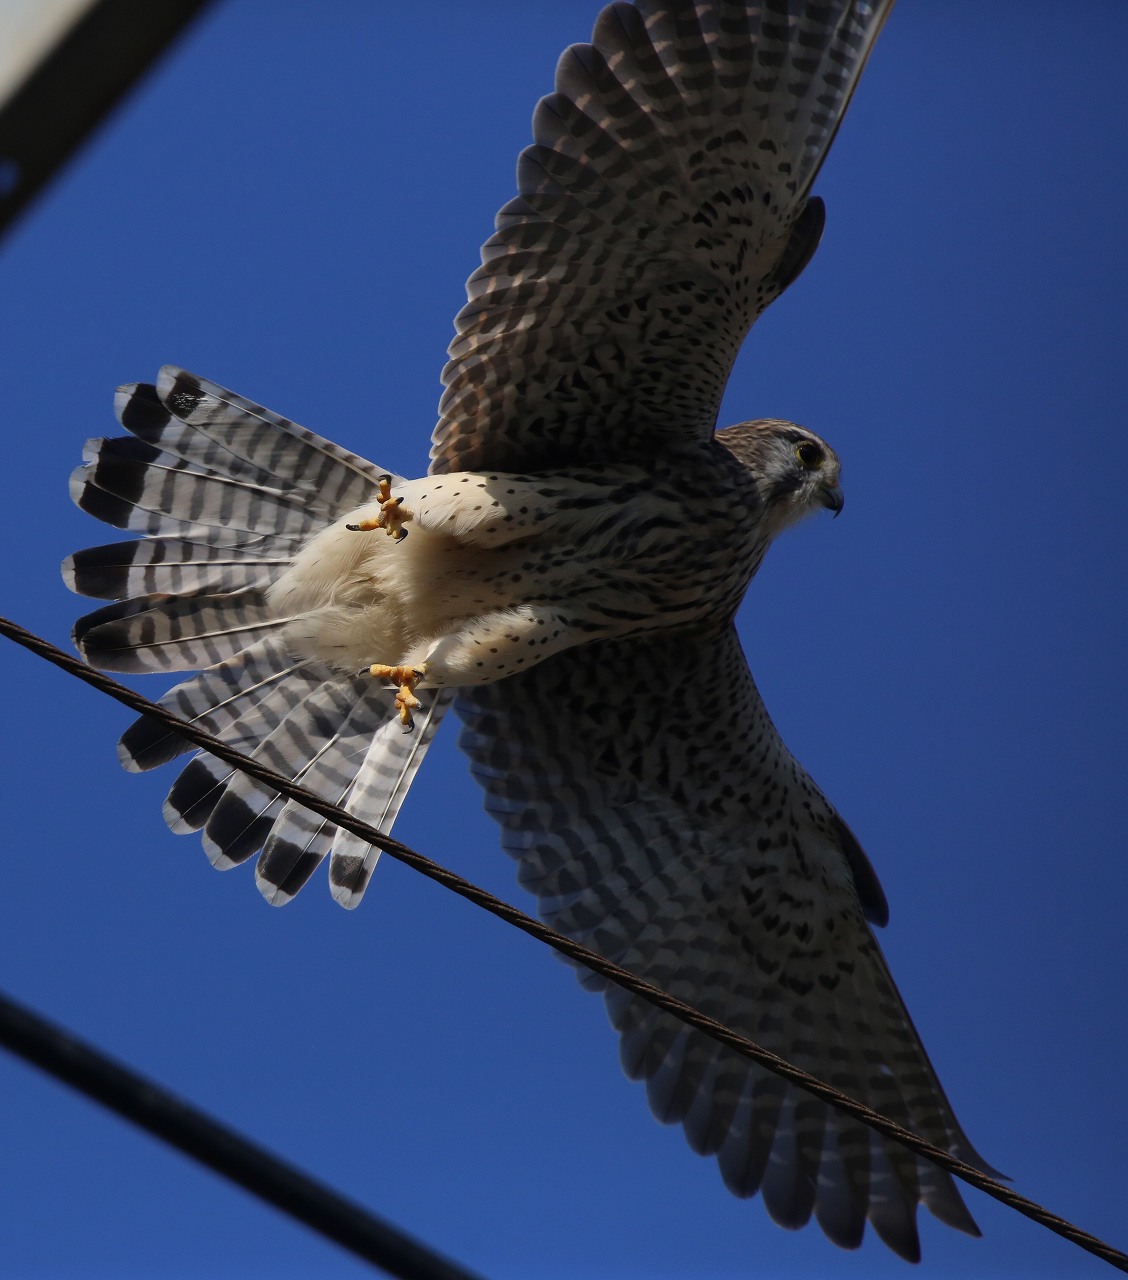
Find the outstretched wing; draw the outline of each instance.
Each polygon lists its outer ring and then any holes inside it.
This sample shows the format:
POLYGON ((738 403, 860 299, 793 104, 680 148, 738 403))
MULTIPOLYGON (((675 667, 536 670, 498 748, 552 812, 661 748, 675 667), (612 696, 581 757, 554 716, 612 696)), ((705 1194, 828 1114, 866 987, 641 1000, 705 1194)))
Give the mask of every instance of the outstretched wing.
POLYGON ((458 316, 432 448, 432 470, 541 470, 575 461, 637 456, 667 439, 704 438, 712 431, 732 364, 751 323, 800 272, 819 242, 823 206, 807 197, 892 0, 830 0, 818 5, 738 0, 639 0, 609 5, 597 20, 591 43, 571 46, 558 63, 555 92, 540 101, 533 118, 534 143, 518 159, 518 196, 504 206, 467 287, 469 300, 458 316))
MULTIPOLYGON (((884 923, 884 901, 869 863, 849 830, 780 740, 760 700, 733 628, 672 632, 573 649, 505 682, 461 692, 455 705, 465 723, 462 742, 524 885, 538 896, 542 917, 562 931, 973 1164, 986 1168, 960 1129, 902 1002, 865 917, 884 923), (717 696, 704 705, 697 683, 674 674, 706 671, 717 696)), ((971 1233, 977 1230, 948 1175, 628 994, 585 972, 582 984, 604 993, 628 1075, 646 1080, 651 1108, 665 1122, 680 1122, 694 1151, 717 1156, 726 1185, 739 1196, 761 1192, 776 1221, 797 1228, 814 1215, 831 1240, 848 1248, 859 1244, 867 1217, 885 1242, 907 1259, 919 1256, 915 1210, 923 1202, 944 1222, 971 1233)))

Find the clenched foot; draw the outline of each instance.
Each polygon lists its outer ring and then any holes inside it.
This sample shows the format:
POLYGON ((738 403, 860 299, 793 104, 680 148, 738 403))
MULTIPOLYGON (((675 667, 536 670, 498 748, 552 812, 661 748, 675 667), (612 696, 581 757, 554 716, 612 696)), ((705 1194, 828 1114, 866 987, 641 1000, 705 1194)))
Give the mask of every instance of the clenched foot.
POLYGON ((380 477, 378 484, 377 499, 381 504, 381 511, 379 517, 362 521, 356 524, 349 524, 345 527, 351 531, 370 531, 383 528, 387 534, 397 541, 401 540, 407 536, 407 530, 402 526, 412 518, 412 513, 402 507, 403 499, 391 496, 391 476, 386 474, 380 477))
POLYGON ((426 673, 426 667, 390 666, 383 664, 374 664, 367 669, 369 675, 375 678, 388 681, 398 686, 398 691, 394 702, 401 723, 407 732, 415 727, 411 712, 421 705, 413 692, 426 673))

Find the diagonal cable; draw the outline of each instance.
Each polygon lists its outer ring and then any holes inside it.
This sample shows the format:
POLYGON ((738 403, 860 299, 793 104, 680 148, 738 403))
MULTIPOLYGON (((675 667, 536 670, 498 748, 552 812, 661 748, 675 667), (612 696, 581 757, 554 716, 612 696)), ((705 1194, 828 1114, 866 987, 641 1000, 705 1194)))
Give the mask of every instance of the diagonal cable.
POLYGON ((349 814, 342 809, 214 737, 8 619, 0 616, 0 633, 141 714, 152 717, 188 741, 362 839, 409 867, 673 1016, 808 1093, 832 1105, 883 1136, 903 1146, 1123 1272, 1128 1273, 1127 1255, 891 1120, 612 962, 349 814))
POLYGON ((247 1190, 357 1256, 401 1280, 480 1280, 477 1275, 450 1261, 292 1165, 61 1028, 0 994, 0 1043, 9 1050, 247 1190))

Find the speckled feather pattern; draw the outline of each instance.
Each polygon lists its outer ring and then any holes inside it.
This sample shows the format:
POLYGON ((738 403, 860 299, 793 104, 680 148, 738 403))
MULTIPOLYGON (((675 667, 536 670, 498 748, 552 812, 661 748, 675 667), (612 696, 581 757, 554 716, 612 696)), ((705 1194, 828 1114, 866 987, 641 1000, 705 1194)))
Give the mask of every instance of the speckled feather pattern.
POLYGON ((712 431, 732 363, 752 322, 795 276, 814 244, 793 245, 819 230, 801 219, 810 189, 890 3, 644 3, 610 5, 599 17, 590 44, 572 46, 559 60, 555 89, 533 114, 534 141, 517 163, 518 195, 503 208, 468 286, 469 301, 457 317, 432 451, 432 470, 535 470, 583 459, 628 458, 691 434, 705 440, 712 431))
MULTIPOLYGON (((733 629, 677 631, 574 649, 519 677, 462 693, 455 706, 466 725, 461 740, 525 887, 537 895, 543 918, 559 929, 974 1164, 982 1162, 961 1133, 897 992, 856 893, 849 830, 781 741, 759 698, 733 629), (684 671, 708 672, 708 698, 684 671)), ((726 1184, 739 1196, 762 1190, 772 1216, 785 1225, 800 1226, 813 1214, 830 1237, 847 1248, 859 1243, 867 1216, 883 1239, 907 1258, 919 1251, 912 1208, 920 1199, 943 1220, 968 1231, 975 1228, 950 1179, 645 1004, 585 973, 584 986, 604 991, 628 1075, 647 1081, 652 1110, 665 1122, 681 1122, 695 1151, 717 1156, 726 1184)))
MULTIPOLYGON (((604 9, 590 42, 566 50, 517 168, 518 195, 502 208, 456 323, 427 478, 390 477, 410 522, 405 543, 349 527, 380 515, 379 468, 257 405, 179 369, 120 390, 116 408, 129 437, 90 443, 71 490, 84 510, 141 538, 75 554, 63 568, 73 589, 109 603, 77 623, 74 638, 92 663, 122 671, 203 669, 165 695, 164 705, 387 830, 451 700, 465 723, 462 742, 525 885, 548 922, 963 1158, 986 1168, 959 1128, 870 930, 888 914, 876 875, 848 827, 783 745, 757 694, 731 620, 772 538, 815 508, 841 506, 838 458, 826 443, 794 424, 767 419, 713 433, 721 396, 738 348, 755 319, 807 264, 822 232, 823 205, 809 194, 891 1, 641 0, 604 9), (388 690, 356 669, 372 661, 427 666, 414 733, 401 732, 388 690)), ((813 1217, 836 1244, 857 1247, 867 1224, 905 1259, 918 1257, 917 1205, 962 1231, 976 1231, 950 1177, 619 990, 584 972, 583 985, 603 992, 628 1075, 644 1081, 656 1116, 682 1125, 693 1150, 713 1157, 735 1195, 761 1194, 775 1221, 797 1228, 813 1217)), ((217 868, 257 859, 256 884, 271 903, 286 903, 328 857, 330 890, 345 907, 358 903, 375 868, 376 851, 203 753, 184 767, 164 807, 173 831, 197 831, 217 868)), ((128 769, 149 769, 182 755, 185 744, 144 718, 124 734, 119 752, 128 769)))

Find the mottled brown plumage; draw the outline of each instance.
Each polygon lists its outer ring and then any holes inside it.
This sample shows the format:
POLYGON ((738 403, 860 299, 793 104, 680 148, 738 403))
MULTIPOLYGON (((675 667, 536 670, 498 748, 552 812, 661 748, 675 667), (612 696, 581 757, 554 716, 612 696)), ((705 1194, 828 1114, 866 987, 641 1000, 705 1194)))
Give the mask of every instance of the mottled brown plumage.
MULTIPOLYGON (((842 508, 838 456, 809 430, 774 419, 714 430, 731 364, 752 322, 804 269, 822 233, 823 205, 808 194, 890 6, 889 0, 643 1, 606 8, 589 43, 566 50, 518 167, 518 195, 502 209, 456 324, 427 478, 396 477, 226 390, 175 369, 119 393, 118 412, 132 439, 94 442, 73 486, 79 505, 145 540, 76 554, 65 569, 74 589, 115 602, 79 622, 75 637, 91 661, 119 670, 207 668, 168 694, 165 704, 371 821, 388 828, 443 713, 453 700, 466 726, 462 741, 523 882, 552 924, 972 1163, 982 1164, 954 1118, 869 929, 888 915, 877 877, 849 828, 784 746, 758 697, 731 620, 772 538, 810 511, 842 508), (393 699, 416 723, 402 733, 393 699)), ((604 993, 629 1075, 645 1080, 655 1114, 683 1126, 693 1150, 716 1156, 726 1185, 743 1197, 759 1190, 776 1221, 795 1228, 813 1216, 836 1244, 856 1247, 867 1223, 904 1258, 918 1257, 917 1204, 961 1230, 976 1231, 949 1176, 589 974, 580 980, 604 993)), ((257 881, 271 902, 288 902, 327 855, 333 896, 354 907, 371 878, 376 851, 204 755, 179 775, 165 808, 174 830, 198 830, 219 867, 258 856, 257 881)), ((153 768, 185 749, 160 726, 142 719, 121 740, 128 768, 153 768)))

